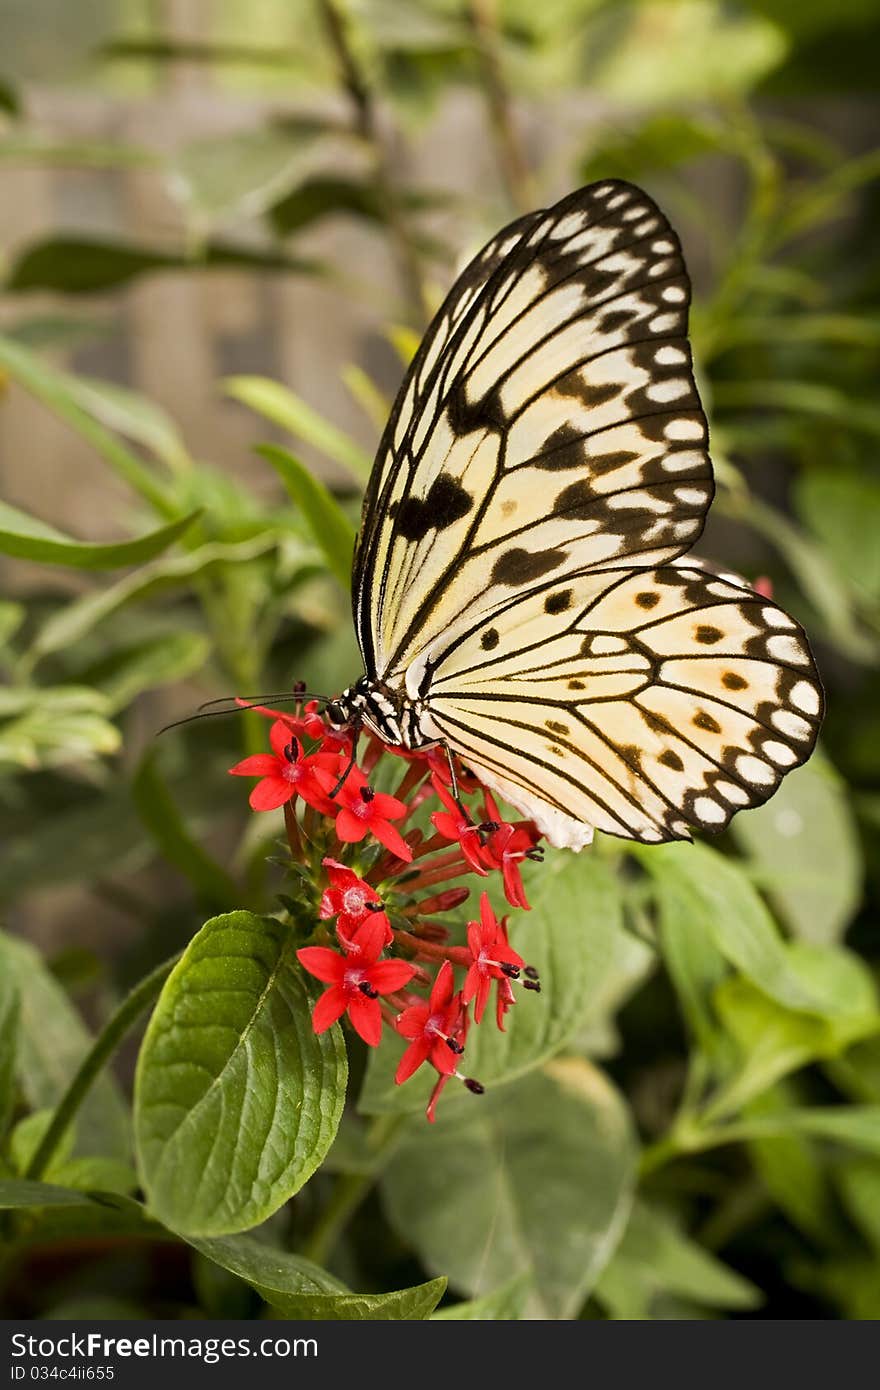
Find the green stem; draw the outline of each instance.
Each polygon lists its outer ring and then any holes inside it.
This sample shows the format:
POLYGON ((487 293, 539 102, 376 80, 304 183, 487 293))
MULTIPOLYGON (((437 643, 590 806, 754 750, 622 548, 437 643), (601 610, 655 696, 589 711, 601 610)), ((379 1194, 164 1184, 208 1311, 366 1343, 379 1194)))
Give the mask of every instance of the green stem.
POLYGON ((316 1221, 300 1252, 305 1257, 317 1264, 325 1266, 349 1220, 368 1195, 384 1165, 382 1161, 389 1153, 394 1139, 405 1117, 397 1116, 382 1116, 375 1120, 368 1138, 368 1145, 375 1150, 376 1162, 370 1172, 341 1174, 326 1205, 316 1221))
POLYGON ((480 74, 488 111, 489 120, 501 174, 509 200, 520 214, 530 211, 537 201, 532 177, 526 156, 518 135, 512 109, 511 96, 505 81, 500 51, 500 38, 497 0, 468 0, 466 15, 473 33, 480 74))
POLYGON ((157 967, 128 994, 111 1017, 85 1057, 55 1111, 52 1121, 30 1162, 24 1176, 29 1180, 39 1180, 47 1169, 64 1135, 98 1075, 117 1047, 161 989, 180 957, 180 953, 157 967))

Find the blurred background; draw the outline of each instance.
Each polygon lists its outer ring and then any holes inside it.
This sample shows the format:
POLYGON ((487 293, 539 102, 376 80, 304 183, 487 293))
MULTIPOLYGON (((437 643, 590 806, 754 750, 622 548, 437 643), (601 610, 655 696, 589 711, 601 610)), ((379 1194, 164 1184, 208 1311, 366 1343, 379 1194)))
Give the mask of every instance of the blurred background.
MULTIPOLYGON (((286 688, 297 677, 337 690, 360 672, 344 594, 255 441, 284 441, 339 497, 352 518, 386 412, 421 332, 466 257, 506 221, 598 177, 625 177, 646 186, 681 234, 695 287, 692 333, 720 490, 699 552, 764 582, 809 630, 829 696, 823 752, 763 810, 738 819, 721 848, 739 861, 790 940, 837 953, 871 994, 880 953, 875 901, 880 890, 880 405, 880 169, 877 0, 388 0, 0 0, 0 250, 4 288, 0 327, 0 662, 9 681, 0 694, 0 884, 7 926, 45 952, 56 979, 95 1020, 120 988, 192 935, 199 909, 272 901, 264 856, 278 827, 252 823, 224 768, 262 736, 251 724, 216 721, 158 741, 155 729, 216 695, 286 688), (201 516, 180 534, 157 534, 198 508, 201 516)), ((757 1280, 769 1317, 880 1317, 880 1160, 861 1157, 841 1181, 834 1159, 798 1151, 787 1169, 743 1155, 696 1192, 696 1238, 757 1280)), ((599 1048, 648 1138, 662 1134, 678 1098, 688 1050, 671 984, 644 962, 622 969, 599 1048)), ((880 1054, 871 1027, 808 1052, 771 1079, 802 1067, 818 1098, 880 1104, 880 1054)), ((690 1316, 700 1298, 679 1288, 638 1310, 609 1296, 599 1315, 690 1316)))

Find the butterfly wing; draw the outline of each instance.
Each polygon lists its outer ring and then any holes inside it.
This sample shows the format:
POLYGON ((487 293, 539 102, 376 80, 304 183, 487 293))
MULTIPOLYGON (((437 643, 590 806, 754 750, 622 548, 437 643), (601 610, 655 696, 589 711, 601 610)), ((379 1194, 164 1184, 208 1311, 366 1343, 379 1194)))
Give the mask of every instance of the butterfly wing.
POLYGON ((622 837, 656 842, 690 837, 691 827, 720 831, 737 810, 765 802, 786 772, 807 759, 815 743, 824 699, 807 640, 799 626, 772 602, 728 578, 681 564, 647 571, 591 572, 541 586, 438 642, 413 673, 414 687, 428 673, 425 726, 450 745, 489 787, 536 821, 551 843, 580 848, 596 828, 622 837))
POLYGON ((394 682, 452 622, 473 621, 550 577, 555 580, 590 567, 661 565, 687 550, 700 533, 712 493, 706 422, 696 394, 686 333, 690 289, 677 237, 651 199, 632 185, 608 180, 580 190, 549 210, 520 220, 498 235, 464 272, 431 326, 400 391, 379 451, 366 499, 353 583, 355 622, 368 676, 394 682))

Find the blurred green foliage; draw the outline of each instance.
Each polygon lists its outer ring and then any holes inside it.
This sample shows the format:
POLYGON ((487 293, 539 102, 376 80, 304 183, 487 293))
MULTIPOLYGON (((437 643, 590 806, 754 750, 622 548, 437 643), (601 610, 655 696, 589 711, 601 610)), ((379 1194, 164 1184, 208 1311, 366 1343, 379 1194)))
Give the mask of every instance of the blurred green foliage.
MULTIPOLYGON (((0 603, 0 891, 11 931, 0 939, 0 1218, 6 1315, 73 1317, 83 1307, 145 1316, 256 1316, 262 1300, 291 1317, 880 1317, 880 151, 868 139, 878 106, 880 16, 872 0, 321 0, 220 6, 205 39, 183 41, 155 26, 152 7, 135 0, 97 5, 88 25, 54 24, 66 8, 45 3, 16 9, 0 82, 0 180, 5 167, 147 168, 162 172, 179 208, 179 244, 159 247, 62 226, 15 250, 5 261, 6 329, 0 341, 3 392, 26 391, 86 442, 129 498, 118 520, 130 539, 99 545, 0 505, 8 596, 0 603), (163 719, 230 690, 247 693, 287 687, 294 677, 333 692, 359 673, 343 584, 367 458, 359 445, 282 383, 238 376, 217 386, 254 412, 254 437, 281 431, 287 444, 260 450, 286 490, 269 501, 195 458, 175 423, 156 400, 62 369, 57 354, 103 326, 84 317, 138 277, 209 274, 214 267, 319 277, 338 293, 369 295, 355 268, 304 252, 299 240, 331 219, 356 219, 388 244, 399 293, 379 326, 405 363, 457 257, 516 213, 582 182, 617 175, 643 183, 671 215, 698 275, 692 332, 720 487, 703 550, 752 576, 769 575, 783 604, 805 623, 828 687, 823 750, 766 807, 736 820, 713 846, 631 851, 606 841, 580 860, 558 853, 531 882, 536 909, 519 927, 550 982, 545 1014, 515 1018, 510 1046, 480 1060, 494 1086, 483 1107, 452 1106, 435 1133, 410 1113, 424 1102, 418 1085, 391 1094, 386 1061, 352 1056, 349 1106, 322 1168, 258 1235, 215 1235, 241 1229, 275 1209, 270 1199, 184 1233, 193 1250, 167 1281, 144 1251, 187 1250, 167 1227, 181 1223, 179 1191, 153 1174, 165 1139, 139 1109, 142 1172, 152 1182, 152 1216, 136 1201, 127 1089, 106 1072, 45 1167, 38 1161, 54 1114, 92 1043, 78 1006, 112 1039, 138 1014, 124 990, 195 935, 204 914, 234 912, 239 926, 268 911, 278 884, 269 853, 278 823, 249 818, 225 769, 261 732, 248 717, 185 725, 156 744, 148 736, 163 719), (203 65, 223 94, 267 92, 292 107, 234 137, 200 139, 173 154, 120 141, 57 142, 32 114, 34 78, 138 95, 158 88, 181 64, 203 65), (407 145, 464 89, 483 109, 496 180, 465 192, 436 188, 407 145), (81 912, 107 902, 131 922, 124 948, 95 952, 87 930, 75 949, 45 962, 26 941, 33 904, 71 893, 81 912), (351 483, 334 497, 294 452, 306 444, 351 483), (110 1256, 74 1252, 84 1233, 113 1233, 127 1273, 110 1256), (34 291, 55 291, 52 313, 32 311, 34 291)), ((387 388, 360 365, 329 361, 379 432, 387 388)), ((150 1031, 155 1048, 187 976, 176 975, 150 1031)), ((219 916, 199 934, 197 952, 232 928, 219 916)), ((263 1028, 288 1027, 297 1010, 288 996, 263 1028)), ((179 1183, 199 1162, 199 1146, 177 1160, 179 1183)), ((344 1058, 320 1063, 344 1086, 344 1058)))

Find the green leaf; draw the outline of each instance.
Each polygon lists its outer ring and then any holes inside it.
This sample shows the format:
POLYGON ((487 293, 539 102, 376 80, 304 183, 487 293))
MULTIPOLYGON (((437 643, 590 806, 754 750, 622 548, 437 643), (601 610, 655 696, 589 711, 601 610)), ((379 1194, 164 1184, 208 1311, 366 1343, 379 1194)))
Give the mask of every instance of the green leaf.
POLYGON ((830 944, 840 939, 858 908, 862 895, 863 866, 857 830, 847 790, 828 763, 814 754, 808 764, 788 774, 770 802, 734 819, 731 830, 784 921, 798 938, 819 944, 830 944))
POLYGON ((0 366, 26 390, 64 420, 92 445, 114 472, 169 521, 179 522, 178 509, 164 486, 145 464, 79 404, 71 390, 69 378, 44 362, 40 356, 28 350, 22 343, 0 337, 0 366))
POLYGON ((61 766, 116 752, 121 742, 119 731, 104 717, 109 711, 106 699, 99 691, 71 685, 56 687, 11 687, 0 691, 0 729, 0 764, 5 762, 31 770, 41 767, 61 766))
MULTIPOLYGON (((26 1098, 34 1109, 55 1108, 93 1041, 66 995, 45 966, 36 950, 28 943, 0 932, 0 969, 17 987, 20 1000, 20 1019, 17 1076, 26 1098)), ((105 1073, 98 1078, 78 1113, 76 1154, 97 1154, 126 1158, 129 1152, 128 1114, 115 1081, 105 1073)))
POLYGON ((318 547, 324 552, 331 570, 346 592, 350 590, 355 530, 327 488, 289 451, 279 446, 268 444, 257 446, 256 452, 269 461, 280 476, 291 499, 299 508, 318 547))
POLYGON ((314 275, 323 271, 316 263, 276 252, 264 252, 219 241, 204 243, 196 254, 176 253, 117 240, 59 235, 28 246, 13 263, 6 285, 8 291, 50 290, 68 294, 91 294, 113 290, 150 273, 177 270, 193 272, 227 268, 273 271, 314 275))
POLYGON ((116 649, 83 672, 84 678, 99 689, 111 713, 124 709, 142 692, 159 688, 183 680, 199 671, 208 659, 211 649, 210 639, 204 633, 170 630, 135 644, 116 649))
MULTIPOLYGON (((493 999, 480 1026, 471 1028, 462 1064, 468 1074, 493 1087, 512 1081, 553 1057, 591 1018, 600 1005, 602 989, 615 971, 615 941, 622 928, 622 901, 619 881, 611 865, 594 854, 570 855, 558 853, 523 874, 533 911, 517 915, 511 927, 511 944, 540 972, 541 994, 519 991, 516 1008, 508 1015, 504 1033, 495 1026, 493 999)), ((436 1078, 426 1067, 403 1086, 395 1086, 393 1076, 405 1042, 389 1032, 378 1049, 372 1050, 358 1107, 363 1113, 410 1112, 424 1108, 436 1078)), ((470 1108, 473 1099, 466 1093, 458 1098, 470 1108)))
MULTIPOLYGON (((31 1162, 51 1123, 55 1113, 53 1109, 39 1109, 19 1120, 12 1132, 9 1143, 9 1155, 16 1173, 22 1176, 26 1174, 31 1162)), ((76 1138, 72 1127, 64 1133, 53 1158, 59 1163, 66 1161, 71 1155, 76 1138)), ((47 1177, 55 1179, 54 1164, 48 1170, 47 1177)))
POLYGON ((173 471, 190 468, 191 459, 180 433, 170 417, 159 405, 137 392, 114 383, 83 376, 66 374, 65 380, 73 399, 96 420, 108 428, 147 448, 173 471))
POLYGON ((0 109, 9 116, 16 117, 22 114, 22 106, 19 91, 9 78, 4 75, 0 80, 0 109))
POLYGON ((336 1133, 344 1101, 347 1067, 341 1032, 337 1027, 317 1037, 311 1027, 310 1008, 313 998, 295 961, 291 931, 276 920, 241 911, 214 918, 202 927, 167 981, 147 1031, 138 1062, 135 1090, 135 1120, 139 1165, 151 1209, 166 1224, 187 1235, 213 1235, 239 1231, 260 1223, 298 1191, 320 1164, 336 1133))
POLYGON ((203 232, 236 217, 257 217, 314 171, 317 160, 326 158, 327 126, 300 121, 293 130, 289 125, 267 126, 200 139, 183 146, 176 158, 172 172, 173 189, 185 206, 195 228, 203 232))
POLYGON ((609 1264, 601 1275, 595 1291, 596 1296, 617 1319, 649 1319, 651 1301, 659 1293, 670 1294, 709 1308, 740 1310, 754 1308, 762 1302, 762 1293, 752 1283, 728 1268, 684 1233, 665 1215, 639 1200, 633 1208, 626 1230, 609 1264))
POLYGON ((221 909, 230 908, 240 895, 235 882, 189 834, 176 804, 158 771, 156 753, 148 752, 141 760, 132 783, 132 798, 139 816, 165 860, 184 874, 199 895, 206 903, 221 909))
POLYGON ((529 1276, 518 1276, 493 1292, 476 1299, 455 1303, 432 1314, 433 1320, 475 1320, 480 1321, 503 1320, 519 1320, 524 1312, 530 1288, 529 1276))
POLYGON ((409 1121, 382 1177, 383 1202, 400 1239, 414 1249, 428 1270, 445 1270, 452 1286, 474 1297, 489 1293, 518 1274, 534 1280, 527 1307, 527 1317, 573 1318, 612 1254, 626 1220, 633 1186, 634 1147, 628 1114, 622 1101, 601 1072, 580 1058, 565 1058, 549 1063, 543 1071, 443 1113, 433 1130, 420 1119, 409 1121))
POLYGON ((680 922, 686 919, 691 929, 708 932, 719 952, 771 997, 792 1008, 810 1009, 815 1002, 791 967, 776 926, 758 894, 736 863, 702 843, 638 847, 631 851, 655 880, 662 921, 665 912, 680 922))
MULTIPOLYGON (((834 1246, 839 1238, 839 1225, 827 1172, 827 1166, 822 1162, 815 1143, 800 1133, 791 1132, 770 1137, 752 1138, 748 1143, 748 1152, 757 1174, 773 1201, 788 1218, 812 1240, 824 1245, 834 1246)), ((776 1114, 791 1108, 790 1086, 781 1083, 767 1091, 747 1108, 747 1117, 776 1114)))
POLYGON ((868 1158, 852 1157, 835 1167, 834 1179, 848 1212, 874 1249, 880 1251, 880 1164, 868 1158))
POLYGON ((861 959, 838 948, 824 948, 798 943, 786 948, 791 968, 822 1008, 823 1016, 786 1009, 746 979, 732 978, 723 982, 716 991, 715 1004, 722 1021, 739 1046, 743 1067, 715 1098, 709 1108, 712 1115, 733 1113, 762 1093, 783 1076, 817 1058, 836 1056, 853 1042, 880 1030, 876 990, 869 971, 861 959))
POLYGON ((192 1246, 204 1255, 251 1285, 265 1301, 285 1317, 295 1319, 344 1320, 419 1320, 429 1316, 445 1292, 446 1279, 439 1278, 412 1288, 381 1294, 356 1294, 317 1265, 303 1257, 274 1248, 251 1236, 239 1235, 224 1238, 202 1239, 187 1238, 192 1246))
POLYGON ((113 1193, 122 1196, 130 1196, 138 1189, 138 1177, 131 1165, 116 1159, 99 1156, 70 1158, 63 1162, 54 1161, 49 1171, 50 1178, 59 1185, 77 1190, 113 1193))
POLYGON ((195 576, 252 563, 277 545, 277 535, 268 531, 252 539, 235 544, 209 543, 187 554, 166 556, 98 591, 74 600, 49 618, 38 632, 27 654, 27 664, 31 667, 48 655, 73 645, 100 623, 121 609, 177 587, 187 587, 195 576))
POLYGON ((15 980, 4 971, 0 975, 0 1141, 5 1134, 15 1107, 16 1097, 16 1073, 20 1008, 19 991, 15 980))
POLYGON ((837 468, 811 468, 798 479, 795 486, 795 500, 800 516, 822 542, 840 571, 859 592, 872 599, 880 598, 880 555, 871 521, 880 511, 880 481, 854 469, 837 468))
POLYGON ((286 387, 268 378, 255 376, 236 376, 225 379, 222 384, 225 393, 317 449, 329 458, 347 468, 358 482, 367 482, 371 469, 371 461, 366 453, 347 436, 286 387))
POLYGON ((749 1126, 755 1134, 786 1133, 792 1130, 818 1138, 834 1141, 880 1157, 880 1106, 861 1106, 851 1105, 829 1108, 799 1109, 782 1112, 776 1117, 749 1120, 749 1126))
POLYGON ((22 1180, 0 1180, 0 1210, 11 1210, 25 1208, 37 1208, 53 1206, 88 1206, 101 1205, 101 1201, 82 1191, 77 1191, 47 1183, 33 1182, 22 1180))
POLYGON ((200 513, 196 512, 135 539, 108 543, 94 543, 78 541, 17 509, 0 502, 0 553, 37 562, 90 570, 105 570, 140 564, 152 559, 173 544, 188 528, 200 513))
POLYGON ((621 178, 637 182, 648 174, 655 177, 658 170, 671 169, 705 155, 735 149, 737 142, 732 126, 711 117, 679 112, 664 112, 642 120, 633 130, 621 132, 615 124, 606 135, 602 130, 591 140, 589 152, 578 170, 585 183, 609 177, 621 178))

